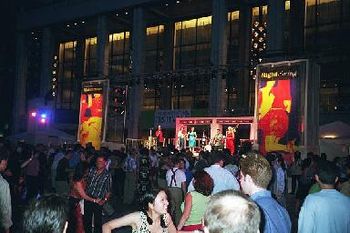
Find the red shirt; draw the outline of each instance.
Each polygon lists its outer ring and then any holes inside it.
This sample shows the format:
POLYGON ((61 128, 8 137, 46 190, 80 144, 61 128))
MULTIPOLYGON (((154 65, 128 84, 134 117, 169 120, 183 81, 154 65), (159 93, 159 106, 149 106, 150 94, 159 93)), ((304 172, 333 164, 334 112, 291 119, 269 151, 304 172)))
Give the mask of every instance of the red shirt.
POLYGON ((159 142, 163 142, 164 140, 164 138, 163 133, 161 129, 158 129, 155 133, 156 136, 159 142))

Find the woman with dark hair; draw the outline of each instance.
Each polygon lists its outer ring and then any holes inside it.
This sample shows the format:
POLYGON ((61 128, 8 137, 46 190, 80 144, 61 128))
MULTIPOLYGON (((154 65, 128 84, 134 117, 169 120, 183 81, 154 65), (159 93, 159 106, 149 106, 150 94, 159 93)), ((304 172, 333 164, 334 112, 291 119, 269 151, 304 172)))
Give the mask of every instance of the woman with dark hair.
POLYGON ((67 232, 70 233, 84 233, 83 219, 82 217, 80 205, 79 203, 81 199, 84 199, 96 203, 100 200, 89 197, 85 192, 85 178, 87 174, 89 168, 87 162, 79 163, 75 169, 71 186, 69 197, 69 222, 67 232))
POLYGON ((111 233, 112 230, 118 228, 125 226, 132 226, 132 233, 158 232, 166 233, 167 232, 171 233, 175 233, 176 229, 167 210, 169 203, 167 199, 167 196, 164 190, 157 190, 159 191, 146 192, 140 199, 140 211, 138 211, 110 221, 103 225, 103 233, 111 233))
POLYGON ((203 171, 197 171, 194 175, 193 184, 195 191, 189 192, 186 194, 183 209, 183 213, 180 219, 177 229, 183 231, 187 231, 202 230, 201 220, 203 216, 206 209, 210 194, 212 193, 214 184, 213 180, 207 172, 203 171))

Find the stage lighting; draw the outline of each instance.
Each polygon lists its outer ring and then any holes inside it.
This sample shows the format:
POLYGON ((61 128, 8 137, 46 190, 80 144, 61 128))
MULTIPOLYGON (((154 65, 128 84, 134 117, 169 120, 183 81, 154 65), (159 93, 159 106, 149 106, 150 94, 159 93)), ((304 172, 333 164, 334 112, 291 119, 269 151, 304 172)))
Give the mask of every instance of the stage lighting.
POLYGON ((31 116, 34 117, 36 117, 37 113, 38 112, 33 111, 32 113, 31 111, 31 116))

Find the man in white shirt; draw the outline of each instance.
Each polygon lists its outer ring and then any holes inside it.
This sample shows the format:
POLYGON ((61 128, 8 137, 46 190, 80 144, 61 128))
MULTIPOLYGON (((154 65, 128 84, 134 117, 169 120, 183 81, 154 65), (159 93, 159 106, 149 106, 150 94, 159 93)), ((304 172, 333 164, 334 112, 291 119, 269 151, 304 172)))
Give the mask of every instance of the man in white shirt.
POLYGON ((183 200, 184 195, 186 192, 186 176, 182 169, 184 168, 185 161, 181 159, 176 157, 173 160, 173 164, 174 164, 173 168, 169 169, 166 174, 166 178, 168 190, 170 195, 171 211, 170 210, 171 215, 174 219, 174 224, 177 225, 182 215, 180 207, 183 200))
MULTIPOLYGON (((204 171, 205 171, 210 175, 214 182, 214 186, 212 194, 218 193, 218 192, 226 190, 236 190, 236 191, 240 190, 240 186, 239 183, 232 173, 227 170, 223 168, 224 164, 224 160, 225 160, 223 152, 219 151, 214 151, 211 155, 213 164, 209 167, 205 168, 204 171)), ((192 180, 190 184, 189 183, 188 191, 192 191, 194 190, 192 180)))
POLYGON ((12 224, 11 216, 12 218, 11 200, 10 191, 8 182, 2 177, 1 173, 5 171, 7 167, 8 159, 8 153, 5 149, 1 149, 0 152, 0 221, 0 232, 10 233, 9 232, 9 230, 12 225, 12 224))
POLYGON ((350 232, 350 197, 348 197, 339 192, 335 189, 335 185, 338 180, 337 171, 335 165, 328 161, 324 161, 320 160, 318 164, 318 171, 315 178, 321 188, 320 192, 309 194, 306 198, 299 214, 298 227, 298 232, 303 233, 337 233, 350 232))

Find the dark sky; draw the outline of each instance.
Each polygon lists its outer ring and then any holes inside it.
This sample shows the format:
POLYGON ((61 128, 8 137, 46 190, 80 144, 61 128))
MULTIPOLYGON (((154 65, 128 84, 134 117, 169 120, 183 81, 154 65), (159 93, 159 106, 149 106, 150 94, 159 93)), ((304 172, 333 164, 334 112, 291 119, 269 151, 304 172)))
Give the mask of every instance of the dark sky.
POLYGON ((1 30, 0 43, 0 106, 0 135, 3 131, 4 126, 10 123, 11 117, 13 94, 13 90, 15 75, 15 57, 16 49, 15 51, 16 40, 15 36, 16 32, 16 0, 3 0, 0 4, 0 26, 1 30))

